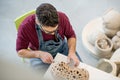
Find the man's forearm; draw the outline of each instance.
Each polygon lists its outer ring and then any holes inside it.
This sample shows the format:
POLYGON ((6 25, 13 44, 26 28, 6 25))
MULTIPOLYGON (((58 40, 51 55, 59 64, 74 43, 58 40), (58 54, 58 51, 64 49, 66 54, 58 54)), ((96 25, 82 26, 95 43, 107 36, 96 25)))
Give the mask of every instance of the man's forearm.
POLYGON ((76 51, 76 38, 70 38, 69 37, 68 42, 69 53, 75 53, 76 51))
POLYGON ((36 51, 33 51, 26 49, 22 49, 18 51, 18 55, 21 57, 26 58, 36 58, 40 56, 37 54, 36 55, 36 51))

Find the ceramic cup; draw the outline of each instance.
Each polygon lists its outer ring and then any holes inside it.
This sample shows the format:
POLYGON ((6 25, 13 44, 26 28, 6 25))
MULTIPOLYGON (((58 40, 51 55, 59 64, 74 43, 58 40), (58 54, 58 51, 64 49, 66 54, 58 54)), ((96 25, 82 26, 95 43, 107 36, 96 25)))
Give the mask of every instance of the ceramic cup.
POLYGON ((117 67, 115 63, 109 60, 105 59, 100 59, 97 65, 97 68, 101 70, 111 74, 115 76, 116 76, 117 72, 117 67))
POLYGON ((113 44, 111 40, 112 39, 107 38, 109 37, 105 37, 103 38, 98 38, 95 42, 95 51, 99 58, 100 57, 105 58, 109 58, 110 57, 112 52, 113 44))

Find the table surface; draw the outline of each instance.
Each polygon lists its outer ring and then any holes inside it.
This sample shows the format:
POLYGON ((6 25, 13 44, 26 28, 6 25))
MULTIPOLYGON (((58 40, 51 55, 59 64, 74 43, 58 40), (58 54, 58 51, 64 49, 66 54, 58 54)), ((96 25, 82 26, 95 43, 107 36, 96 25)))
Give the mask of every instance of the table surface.
MULTIPOLYGON (((91 66, 83 63, 81 62, 79 66, 77 67, 80 68, 84 68, 88 70, 89 74, 89 80, 120 80, 120 78, 114 76, 105 72, 91 66)), ((57 62, 61 62, 62 61, 67 62, 67 57, 59 53, 58 53, 54 60, 57 62)), ((54 80, 50 72, 52 64, 51 64, 47 71, 46 72, 44 76, 45 80, 54 80)))

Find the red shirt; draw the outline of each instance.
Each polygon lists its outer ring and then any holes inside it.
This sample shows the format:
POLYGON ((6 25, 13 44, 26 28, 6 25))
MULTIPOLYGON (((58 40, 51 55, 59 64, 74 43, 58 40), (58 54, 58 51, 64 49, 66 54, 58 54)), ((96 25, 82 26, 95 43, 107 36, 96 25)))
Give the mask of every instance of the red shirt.
MULTIPOLYGON (((39 46, 39 43, 36 30, 35 27, 35 14, 33 15, 31 15, 26 18, 21 24, 18 30, 17 38, 16 43, 16 50, 18 51, 22 49, 28 49, 26 48, 30 47, 30 49, 34 50, 38 50, 39 46)), ((76 37, 75 33, 70 23, 68 18, 64 13, 60 12, 58 12, 59 20, 58 29, 58 33, 60 34, 63 39, 64 39, 65 36, 67 39, 68 39, 72 37, 76 37)), ((54 38, 54 35, 46 34, 46 33, 42 31, 43 40, 45 41, 50 40, 54 40, 55 36, 54 38)))

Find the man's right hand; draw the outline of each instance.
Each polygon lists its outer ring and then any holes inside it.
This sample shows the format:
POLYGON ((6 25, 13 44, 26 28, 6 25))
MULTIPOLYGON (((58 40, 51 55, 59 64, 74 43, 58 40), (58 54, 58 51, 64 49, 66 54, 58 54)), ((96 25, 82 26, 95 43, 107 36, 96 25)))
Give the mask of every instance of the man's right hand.
POLYGON ((53 62, 53 58, 51 54, 47 52, 41 51, 35 51, 35 53, 37 56, 37 58, 40 58, 44 63, 48 63, 49 64, 53 62))
POLYGON ((18 55, 21 57, 26 58, 40 58, 44 63, 48 63, 49 64, 53 62, 53 58, 51 54, 47 52, 41 51, 33 51, 26 49, 22 49, 18 51, 18 55))

